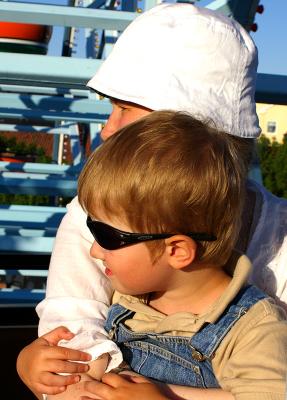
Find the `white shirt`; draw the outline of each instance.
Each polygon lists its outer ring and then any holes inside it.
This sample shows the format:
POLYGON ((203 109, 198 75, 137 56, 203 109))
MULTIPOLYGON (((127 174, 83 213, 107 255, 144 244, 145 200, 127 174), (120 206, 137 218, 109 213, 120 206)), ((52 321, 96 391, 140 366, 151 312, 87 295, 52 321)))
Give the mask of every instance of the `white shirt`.
MULTIPOLYGON (((86 226, 86 217, 76 196, 67 207, 67 213, 64 217, 59 227, 50 264, 47 285, 46 298, 35 307, 40 318, 39 327, 39 337, 60 325, 64 325, 77 335, 69 342, 62 341, 61 344, 89 352, 94 359, 106 352, 112 357, 107 370, 117 367, 122 361, 121 352, 113 342, 107 338, 107 334, 104 329, 104 325, 113 292, 110 283, 103 271, 101 262, 93 260, 89 253, 93 240, 92 236, 86 226)), ((257 222, 247 249, 247 253, 253 264, 253 271, 250 277, 250 281, 258 286, 279 301, 284 303, 287 310, 287 200, 275 197, 263 187, 252 181, 249 185, 249 189, 255 192, 261 206, 257 214, 257 222)))
POLYGON ((253 234, 249 242, 246 254, 252 262, 253 266, 252 272, 249 281, 256 285, 272 297, 287 310, 287 200, 283 198, 278 198, 264 188, 264 187, 253 181, 249 181, 249 189, 253 190, 258 196, 262 196, 262 204, 253 234))

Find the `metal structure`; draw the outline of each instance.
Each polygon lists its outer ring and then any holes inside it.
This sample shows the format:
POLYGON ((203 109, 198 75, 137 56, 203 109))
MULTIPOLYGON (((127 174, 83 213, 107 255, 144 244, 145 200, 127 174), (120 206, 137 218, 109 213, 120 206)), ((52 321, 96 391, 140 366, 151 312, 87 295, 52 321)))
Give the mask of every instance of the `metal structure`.
MULTIPOLYGON (((103 2, 81 1, 70 1, 68 6, 56 6, 0 1, 0 20, 17 22, 56 25, 65 27, 62 55, 58 57, 43 56, 30 54, 0 53, 0 109, 1 131, 22 132, 28 131, 36 134, 43 132, 53 135, 55 147, 52 164, 0 162, 0 193, 22 193, 27 194, 71 197, 75 195, 78 174, 85 160, 85 155, 80 140, 80 125, 87 125, 92 149, 99 144, 98 132, 101 125, 106 119, 110 111, 109 103, 86 89, 85 84, 99 66, 102 60, 96 58, 96 47, 90 45, 85 59, 73 57, 73 50, 75 43, 75 28, 84 27, 88 33, 89 42, 95 42, 94 37, 100 33, 103 43, 111 28, 117 35, 135 18, 136 12, 117 11, 114 4, 107 5, 103 2), (61 156, 64 135, 70 139, 73 160, 72 165, 63 165, 61 156)), ((50 254, 56 229, 60 221, 57 216, 64 214, 64 208, 56 207, 38 207, 22 207, 4 206, 0 212, 0 235, 1 239, 0 252, 10 253, 50 254)), ((130 9, 134 4, 130 2, 125 4, 126 9, 130 9)))

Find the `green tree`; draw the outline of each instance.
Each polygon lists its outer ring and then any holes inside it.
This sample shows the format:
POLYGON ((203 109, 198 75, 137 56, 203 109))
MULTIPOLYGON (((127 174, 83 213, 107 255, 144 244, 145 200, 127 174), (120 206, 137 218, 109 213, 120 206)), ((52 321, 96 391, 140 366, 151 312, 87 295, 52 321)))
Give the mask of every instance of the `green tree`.
POLYGON ((266 188, 274 194, 278 196, 287 198, 287 134, 285 134, 282 145, 275 140, 271 142, 270 139, 263 135, 260 138, 258 142, 258 154, 260 161, 263 183, 266 188))
MULTIPOLYGON (((3 135, 0 135, 0 152, 9 152, 13 153, 17 156, 31 155, 35 157, 34 160, 38 163, 51 163, 51 157, 47 156, 43 148, 42 147, 38 147, 34 144, 27 144, 23 141, 17 141, 15 137, 9 138, 3 135)), ((51 197, 44 195, 38 195, 16 194, 8 194, 0 193, 0 204, 10 204, 33 205, 50 205, 53 200, 51 197)))
POLYGON ((287 134, 284 135, 282 146, 281 144, 278 148, 278 150, 276 156, 273 163, 274 167, 276 183, 277 193, 278 196, 287 198, 287 134))

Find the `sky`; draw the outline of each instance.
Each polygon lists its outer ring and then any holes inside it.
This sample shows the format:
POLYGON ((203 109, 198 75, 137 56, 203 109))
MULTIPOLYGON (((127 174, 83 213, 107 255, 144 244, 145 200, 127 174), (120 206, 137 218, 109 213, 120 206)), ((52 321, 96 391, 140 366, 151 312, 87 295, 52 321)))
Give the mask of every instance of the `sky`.
POLYGON ((265 8, 263 15, 257 15, 255 21, 258 25, 258 31, 252 34, 252 36, 259 50, 259 72, 266 73, 272 73, 282 75, 287 75, 287 25, 286 21, 287 15, 287 0, 263 0, 261 1, 265 8))
MULTIPOLYGON (((263 14, 256 14, 255 22, 258 24, 258 29, 256 33, 250 33, 257 46, 259 53, 259 63, 258 72, 283 75, 287 75, 287 25, 286 21, 287 17, 287 0, 261 0, 261 4, 263 4, 264 8, 263 14)), ((58 45, 62 29, 55 27, 53 35, 50 42, 48 55, 60 55, 60 50, 58 45)), ((63 5, 67 4, 67 0, 27 0, 25 2, 63 5)), ((200 6, 204 6, 213 1, 209 0, 201 0, 196 3, 200 6)), ((79 41, 81 40, 81 31, 78 35, 79 41)), ((78 46, 80 49, 82 42, 78 46)), ((23 2, 25 0, 17 0, 23 2)))
MULTIPOLYGON (((264 10, 263 14, 256 14, 255 21, 259 27, 256 33, 250 33, 257 46, 259 54, 259 62, 258 71, 262 73, 270 73, 282 75, 287 75, 287 25, 286 21, 287 17, 287 0, 261 0, 260 4, 264 5, 264 10)), ((206 5, 212 1, 200 0, 197 5, 206 5)))

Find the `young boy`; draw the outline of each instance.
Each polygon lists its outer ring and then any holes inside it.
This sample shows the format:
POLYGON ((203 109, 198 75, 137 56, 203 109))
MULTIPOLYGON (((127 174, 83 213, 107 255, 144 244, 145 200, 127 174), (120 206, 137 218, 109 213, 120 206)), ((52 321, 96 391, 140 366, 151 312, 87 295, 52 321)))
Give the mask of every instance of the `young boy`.
MULTIPOLYGON (((115 290, 114 299, 107 318, 106 329, 122 351, 124 360, 133 371, 151 379, 174 385, 191 386, 207 393, 209 389, 222 388, 236 399, 284 399, 287 368, 287 325, 285 312, 255 286, 246 285, 251 266, 247 257, 239 255, 234 248, 239 233, 244 194, 245 167, 236 151, 232 137, 183 113, 164 111, 154 113, 123 129, 109 139, 90 157, 81 174, 79 181, 79 202, 87 214, 87 225, 95 240, 90 251, 92 257, 103 260, 105 272, 115 290)), ((103 382, 84 384, 85 389, 102 399, 143 398, 147 395, 143 384, 128 382, 123 378, 111 376, 103 382)), ((149 399, 173 398, 160 391, 155 384, 149 384, 149 399)), ((186 398, 198 398, 186 393, 186 398)))
MULTIPOLYGON (((182 113, 167 111, 153 113, 119 131, 105 142, 89 159, 79 179, 79 201, 88 216, 87 225, 95 239, 90 252, 92 256, 103 261, 105 272, 115 290, 113 305, 110 309, 105 327, 109 335, 121 349, 125 361, 133 371, 160 382, 160 386, 137 377, 128 379, 110 374, 104 375, 103 383, 90 382, 69 386, 68 392, 55 397, 70 399, 90 392, 99 398, 116 400, 133 396, 137 399, 161 400, 180 396, 187 399, 283 399, 287 367, 287 327, 285 313, 255 287, 246 285, 251 266, 246 256, 239 256, 234 249, 240 227, 241 214, 244 197, 246 166, 237 150, 236 139, 182 113)), ((51 362, 50 371, 56 371, 51 362)))

